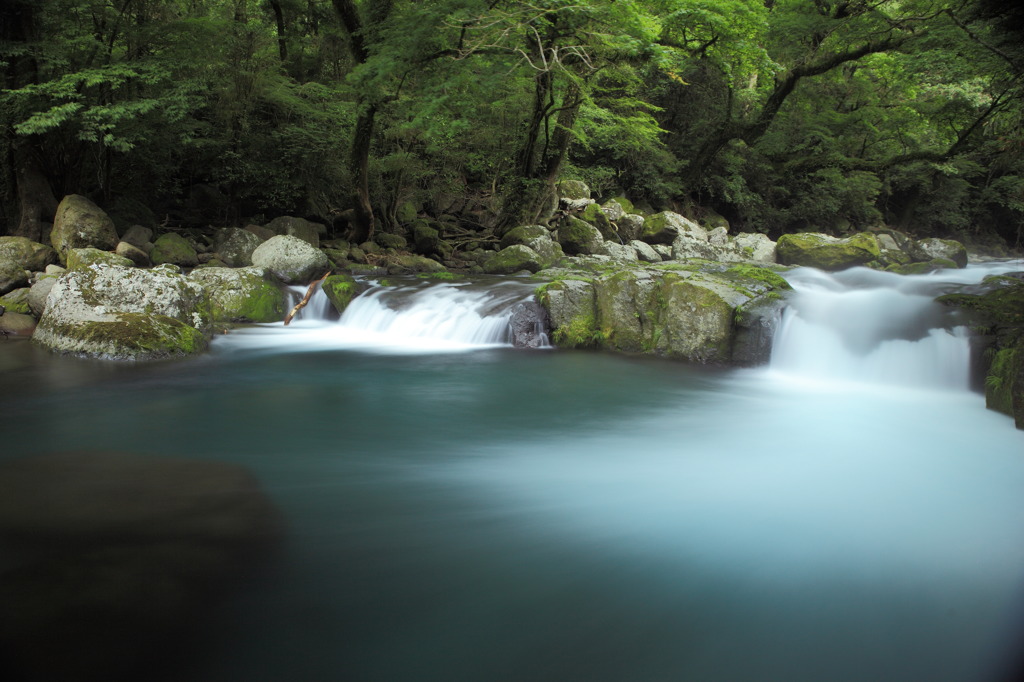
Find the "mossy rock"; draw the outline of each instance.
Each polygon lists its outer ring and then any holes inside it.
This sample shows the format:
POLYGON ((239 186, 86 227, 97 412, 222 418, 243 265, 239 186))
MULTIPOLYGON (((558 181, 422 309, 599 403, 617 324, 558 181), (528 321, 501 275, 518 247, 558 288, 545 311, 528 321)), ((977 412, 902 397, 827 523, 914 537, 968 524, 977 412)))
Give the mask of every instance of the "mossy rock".
POLYGON ((27 287, 13 290, 0 297, 0 305, 9 313, 31 314, 29 299, 31 289, 27 287))
POLYGON ((49 246, 18 236, 2 236, 0 240, 0 262, 9 262, 14 264, 20 269, 32 271, 43 271, 47 265, 57 263, 58 259, 56 251, 49 246))
POLYGON ((591 198, 591 191, 588 185, 584 181, 567 179, 559 181, 556 185, 556 188, 559 198, 574 200, 582 200, 591 198))
POLYGON ((604 240, 599 230, 589 223, 574 217, 569 217, 559 228, 557 232, 557 239, 566 254, 572 255, 591 254, 599 252, 604 240))
POLYGON ((351 276, 344 274, 334 274, 329 276, 322 282, 321 287, 324 292, 334 307, 339 313, 343 313, 354 298, 360 294, 363 287, 351 276))
POLYGON ((744 278, 756 280, 765 284, 774 289, 783 290, 791 290, 792 286, 781 276, 777 273, 766 268, 743 264, 730 266, 726 272, 734 274, 744 278))
POLYGON ((1003 348, 994 354, 985 382, 986 406, 1014 418, 1017 429, 1024 429, 1024 338, 1020 338, 1012 347, 1003 348))
POLYGON ((927 238, 916 241, 910 248, 911 255, 918 261, 929 261, 935 259, 947 259, 954 262, 958 268, 966 267, 968 260, 967 251, 963 244, 954 240, 934 238, 927 238))
POLYGON ((603 238, 606 240, 618 241, 618 235, 613 224, 604 211, 598 204, 594 203, 589 205, 580 213, 579 218, 597 227, 603 238))
POLYGON ((406 249, 408 245, 407 241, 404 236, 390 233, 377 233, 374 238, 375 242, 381 247, 399 250, 406 249))
POLYGON ((778 262, 785 265, 807 266, 827 271, 836 271, 867 264, 880 258, 881 252, 875 236, 865 233, 859 233, 848 238, 841 239, 818 233, 784 234, 778 241, 776 250, 778 262))
POLYGON ((216 323, 269 323, 283 320, 286 312, 287 298, 283 289, 268 277, 265 270, 255 267, 238 268, 218 267, 196 268, 189 276, 189 280, 199 283, 210 299, 212 320, 216 323))
POLYGON ((534 240, 540 238, 550 238, 550 234, 547 228, 541 225, 522 225, 514 228, 508 231, 501 239, 500 246, 503 249, 516 244, 521 244, 528 245, 534 240))
POLYGON ((947 259, 937 258, 930 261, 890 265, 884 268, 885 271, 903 275, 914 275, 927 274, 942 269, 956 269, 959 267, 954 261, 947 259))
POLYGON ((206 350, 208 343, 202 332, 171 317, 138 313, 119 313, 106 320, 78 322, 73 328, 63 328, 58 324, 38 327, 34 339, 61 353, 97 358, 119 360, 150 360, 193 355, 206 350))
MULTIPOLYGON (((396 253, 388 256, 387 261, 387 274, 413 274, 425 272, 439 272, 446 271, 446 267, 437 261, 427 257, 408 253, 396 253)), ((355 273, 356 269, 352 267, 352 272, 355 273)))
POLYGON ((135 263, 128 258, 106 251, 102 251, 95 248, 77 248, 68 250, 66 258, 67 270, 71 271, 85 268, 95 264, 117 265, 127 267, 135 267, 135 263))
POLYGON ((198 263, 198 257, 195 249, 186 238, 176 233, 167 233, 159 237, 154 243, 154 248, 150 254, 150 258, 154 265, 169 263, 184 267, 195 267, 198 263))
POLYGON ((484 263, 482 267, 484 272, 491 274, 511 274, 525 270, 534 273, 542 270, 541 257, 537 252, 522 244, 514 244, 498 252, 484 263))

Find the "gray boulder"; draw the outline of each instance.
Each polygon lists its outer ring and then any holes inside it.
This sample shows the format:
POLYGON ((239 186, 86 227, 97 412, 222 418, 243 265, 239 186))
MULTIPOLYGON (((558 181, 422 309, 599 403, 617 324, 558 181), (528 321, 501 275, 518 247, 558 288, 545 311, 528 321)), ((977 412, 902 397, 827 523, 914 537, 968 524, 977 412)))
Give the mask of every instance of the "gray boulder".
POLYGON ((946 259, 954 262, 958 268, 965 268, 968 260, 968 255, 965 247, 959 241, 934 238, 928 238, 916 241, 911 248, 911 253, 915 261, 929 261, 937 259, 946 259))
POLYGON ((280 216, 264 226, 276 235, 284 235, 293 236, 303 240, 315 248, 319 248, 320 242, 320 236, 326 234, 326 226, 322 224, 313 222, 300 217, 288 216, 280 216))
POLYGON ((61 261, 65 263, 68 250, 75 248, 93 247, 101 250, 110 251, 115 249, 119 240, 113 220, 101 209, 86 197, 79 195, 68 195, 59 204, 51 233, 51 243, 61 261))
POLYGON ((117 246, 115 250, 116 255, 129 260, 137 267, 146 267, 152 264, 149 256, 146 251, 126 241, 121 241, 117 246))
POLYGON ((304 284, 316 279, 329 269, 329 262, 326 255, 298 237, 286 235, 278 235, 268 240, 255 249, 252 255, 252 261, 254 266, 268 270, 281 281, 288 284, 304 284))
POLYGON ((635 214, 626 214, 617 220, 618 232, 619 236, 625 241, 639 240, 643 232, 645 220, 642 216, 635 214))
POLYGON ((545 347, 549 344, 548 337, 550 326, 548 315, 544 307, 534 301, 527 301, 515 305, 512 309, 509 322, 510 332, 510 339, 513 346, 519 348, 538 348, 545 347))
POLYGON ((776 263, 776 244, 767 235, 759 233, 740 233, 731 240, 733 250, 741 260, 766 263, 776 263))
POLYGON ((147 227, 140 225, 131 225, 120 240, 126 242, 148 253, 152 248, 153 230, 147 227))
POLYGON ((31 312, 35 317, 40 318, 45 310, 47 298, 58 278, 57 276, 42 276, 34 283, 30 289, 28 301, 31 312))
POLYGON ((58 259, 55 250, 49 246, 32 241, 24 237, 10 236, 0 237, 0 262, 12 262, 27 270, 35 272, 44 270, 48 265, 57 263, 58 259))
POLYGON ((706 242, 708 237, 707 232, 695 222, 679 214, 669 211, 665 211, 649 217, 645 219, 642 232, 638 238, 650 244, 673 244, 681 235, 688 235, 691 239, 706 242))
POLYGON ((640 261, 655 263, 660 262, 664 259, 653 247, 645 242, 634 239, 628 243, 635 251, 640 261))
POLYGON ((33 339, 53 351, 81 356, 121 360, 145 360, 194 354, 206 349, 207 341, 203 333, 209 326, 208 312, 209 303, 202 289, 179 274, 173 274, 164 267, 148 270, 112 265, 94 265, 69 272, 57 281, 47 297, 46 307, 33 339))
POLYGON ((243 267, 252 265, 252 253, 264 242, 251 231, 239 228, 223 228, 216 231, 214 238, 214 250, 223 262, 232 267, 243 267))

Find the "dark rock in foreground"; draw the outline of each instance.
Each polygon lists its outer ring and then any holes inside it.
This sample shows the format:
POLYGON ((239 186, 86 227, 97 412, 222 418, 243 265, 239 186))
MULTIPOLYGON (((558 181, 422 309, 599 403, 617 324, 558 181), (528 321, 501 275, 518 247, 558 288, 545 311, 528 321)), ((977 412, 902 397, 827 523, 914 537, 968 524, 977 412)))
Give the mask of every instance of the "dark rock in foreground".
POLYGON ((174 666, 182 647, 191 644, 216 599, 261 552, 272 547, 281 536, 279 513, 246 469, 225 463, 111 452, 70 452, 17 459, 0 464, 0 547, 9 558, 0 579, 0 650, 7 680, 56 680, 175 679, 174 666))

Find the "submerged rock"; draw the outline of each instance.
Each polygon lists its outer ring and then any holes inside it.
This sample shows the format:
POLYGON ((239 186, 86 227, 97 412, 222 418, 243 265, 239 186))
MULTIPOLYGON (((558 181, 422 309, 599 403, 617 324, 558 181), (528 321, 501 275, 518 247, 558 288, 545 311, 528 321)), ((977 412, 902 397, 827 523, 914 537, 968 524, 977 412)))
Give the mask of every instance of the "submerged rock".
POLYGON ((19 550, 0 578, 0 648, 4 653, 5 674, 16 680, 84 680, 145 679, 175 660, 199 622, 208 617, 217 597, 259 553, 274 546, 282 534, 279 514, 251 474, 237 465, 179 458, 111 452, 69 452, 22 458, 0 463, 0 545, 19 550))

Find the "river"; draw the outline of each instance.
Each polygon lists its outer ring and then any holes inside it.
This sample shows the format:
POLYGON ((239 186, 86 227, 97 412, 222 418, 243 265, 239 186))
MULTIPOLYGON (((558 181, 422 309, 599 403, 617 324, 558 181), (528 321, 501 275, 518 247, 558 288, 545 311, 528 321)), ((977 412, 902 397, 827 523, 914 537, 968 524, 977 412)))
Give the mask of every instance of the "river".
POLYGON ((0 347, 4 457, 82 447, 217 459, 244 464, 256 473, 289 522, 282 556, 239 583, 215 616, 207 650, 184 666, 186 680, 530 681, 1005 680, 1024 639, 1024 434, 968 387, 968 338, 931 299, 938 292, 1008 265, 924 277, 891 276, 859 269, 833 276, 804 269, 786 274, 797 289, 778 333, 771 366, 754 369, 703 368, 654 359, 560 350, 513 350, 503 343, 502 309, 527 295, 531 285, 516 281, 486 286, 422 283, 366 294, 337 322, 316 301, 291 327, 257 326, 218 337, 208 355, 183 361, 130 367, 52 357, 22 342, 0 347))

